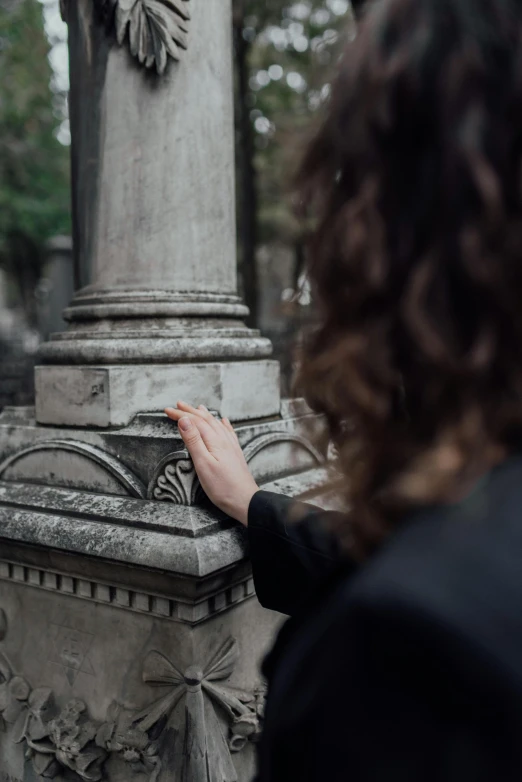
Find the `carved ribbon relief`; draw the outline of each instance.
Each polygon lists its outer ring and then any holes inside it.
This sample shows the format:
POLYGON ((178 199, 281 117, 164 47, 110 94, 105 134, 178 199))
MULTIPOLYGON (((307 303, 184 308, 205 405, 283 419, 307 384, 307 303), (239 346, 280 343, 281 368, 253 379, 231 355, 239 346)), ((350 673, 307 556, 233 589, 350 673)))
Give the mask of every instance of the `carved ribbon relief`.
MULTIPOLYGON (((149 652, 144 661, 142 676, 145 683, 166 689, 166 693, 142 710, 126 709, 116 702, 112 703, 103 722, 96 722, 89 718, 86 705, 80 699, 71 699, 62 708, 58 705, 51 689, 44 687, 33 689, 23 677, 16 675, 6 655, 0 650, 0 731, 9 732, 12 741, 23 746, 25 756, 39 776, 50 779, 61 778, 65 771, 78 782, 103 782, 107 779, 106 763, 110 758, 124 764, 129 773, 144 775, 151 782, 237 782, 237 776, 230 753, 239 752, 248 741, 255 741, 260 735, 264 703, 264 687, 250 692, 230 687, 225 683, 232 673, 239 656, 237 641, 230 636, 202 665, 191 665, 183 672, 167 657, 155 650, 149 652), (182 746, 176 751, 183 757, 181 777, 161 763, 165 742, 170 740, 169 721, 176 709, 182 709, 185 725, 182 746)), ((8 630, 5 614, 0 608, 0 643, 8 630)))

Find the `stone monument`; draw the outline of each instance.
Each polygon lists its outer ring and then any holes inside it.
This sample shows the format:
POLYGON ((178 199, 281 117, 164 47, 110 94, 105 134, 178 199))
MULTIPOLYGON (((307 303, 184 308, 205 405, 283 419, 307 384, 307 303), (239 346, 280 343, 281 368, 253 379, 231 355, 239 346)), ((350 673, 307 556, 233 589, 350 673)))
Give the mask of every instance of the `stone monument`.
POLYGON ((262 728, 263 687, 258 665, 282 618, 261 608, 255 597, 243 531, 206 501, 177 430, 161 411, 181 397, 199 403, 234 421, 245 454, 260 485, 296 496, 324 481, 324 454, 309 441, 315 419, 299 401, 279 400, 278 364, 270 359, 270 343, 244 325, 246 311, 236 291, 231 20, 230 0, 64 0, 70 45, 74 242, 75 275, 82 285, 64 314, 69 326, 42 346, 36 370, 36 408, 6 408, 0 418, 0 782, 33 782, 46 779, 93 782, 248 782, 254 771, 254 744, 262 728))

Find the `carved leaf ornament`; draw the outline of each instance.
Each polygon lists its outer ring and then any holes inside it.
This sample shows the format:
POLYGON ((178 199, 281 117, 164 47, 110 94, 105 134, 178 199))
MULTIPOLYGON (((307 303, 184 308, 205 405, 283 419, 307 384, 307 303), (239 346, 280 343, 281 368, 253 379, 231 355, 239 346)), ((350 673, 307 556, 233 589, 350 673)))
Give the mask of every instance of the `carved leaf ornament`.
POLYGON ((189 0, 117 0, 115 12, 115 24, 118 43, 122 45, 128 33, 131 54, 143 65, 148 68, 155 66, 158 74, 163 74, 166 68, 168 55, 177 62, 180 58, 180 49, 187 49, 187 37, 190 14, 188 8, 189 0))
POLYGON ((196 472, 188 451, 182 450, 169 455, 162 460, 156 469, 149 487, 148 499, 167 500, 180 505, 194 505, 198 496, 202 492, 196 472))
MULTIPOLYGON (((154 500, 169 501, 179 505, 195 505, 201 500, 204 494, 189 453, 184 449, 169 454, 161 460, 156 468, 149 484, 147 497, 154 500)), ((325 460, 320 452, 307 440, 301 436, 283 431, 274 431, 256 437, 243 448, 245 457, 248 464, 260 453, 265 449, 280 443, 290 443, 302 451, 306 452, 318 466, 324 465, 325 460)))

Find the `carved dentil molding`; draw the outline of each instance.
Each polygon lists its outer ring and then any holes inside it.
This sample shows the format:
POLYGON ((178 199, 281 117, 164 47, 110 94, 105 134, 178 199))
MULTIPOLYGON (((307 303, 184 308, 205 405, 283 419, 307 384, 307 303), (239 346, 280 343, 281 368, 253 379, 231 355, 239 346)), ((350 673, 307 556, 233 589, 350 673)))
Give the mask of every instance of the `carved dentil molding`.
POLYGON ((181 602, 173 597, 161 596, 116 585, 48 569, 33 567, 0 559, 0 580, 56 593, 101 605, 109 605, 114 608, 175 622, 191 625, 195 625, 244 601, 253 598, 255 591, 252 577, 248 576, 197 602, 181 602))
MULTIPOLYGON (((180 59, 182 50, 187 48, 190 15, 189 8, 190 0, 93 0, 106 24, 109 32, 115 35, 120 46, 127 40, 132 56, 143 66, 147 68, 155 67, 159 75, 164 73, 169 57, 176 61, 180 59)), ((67 3, 72 0, 60 0, 61 15, 67 22, 67 3)))
MULTIPOLYGON (((129 777, 146 774, 149 782, 237 782, 237 775, 230 754, 242 750, 248 741, 257 741, 261 731, 265 693, 263 686, 251 692, 229 687, 226 682, 233 672, 239 656, 237 640, 229 636, 202 664, 196 663, 183 671, 163 654, 155 650, 150 651, 144 660, 142 676, 144 682, 168 691, 142 710, 126 709, 116 702, 112 702, 102 723, 92 720, 83 701, 73 698, 61 707, 50 688, 41 687, 33 689, 25 678, 17 674, 0 647, 0 730, 9 734, 12 741, 23 746, 25 756, 32 764, 36 774, 49 779, 61 779, 65 773, 78 782, 106 782, 109 778, 105 763, 111 758, 125 766, 129 777), (181 777, 161 763, 165 741, 172 741, 168 730, 169 720, 176 710, 181 710, 185 720, 184 735, 175 734, 184 745, 177 750, 184 757, 181 777)), ((0 644, 7 634, 7 619, 0 608, 0 644)))

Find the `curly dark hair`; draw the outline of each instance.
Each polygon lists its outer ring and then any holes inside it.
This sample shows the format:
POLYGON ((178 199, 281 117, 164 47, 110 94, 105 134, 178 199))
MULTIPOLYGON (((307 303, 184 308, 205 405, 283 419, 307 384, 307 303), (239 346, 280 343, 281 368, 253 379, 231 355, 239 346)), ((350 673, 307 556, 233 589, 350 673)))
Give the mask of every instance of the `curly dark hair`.
POLYGON ((319 309, 319 325, 305 343, 300 384, 313 408, 325 414, 338 452, 351 513, 351 528, 361 552, 373 549, 414 507, 453 500, 477 476, 522 442, 522 2, 518 0, 376 0, 363 15, 355 42, 349 43, 341 61, 324 122, 306 153, 299 181, 300 204, 309 223, 309 272, 319 309))

